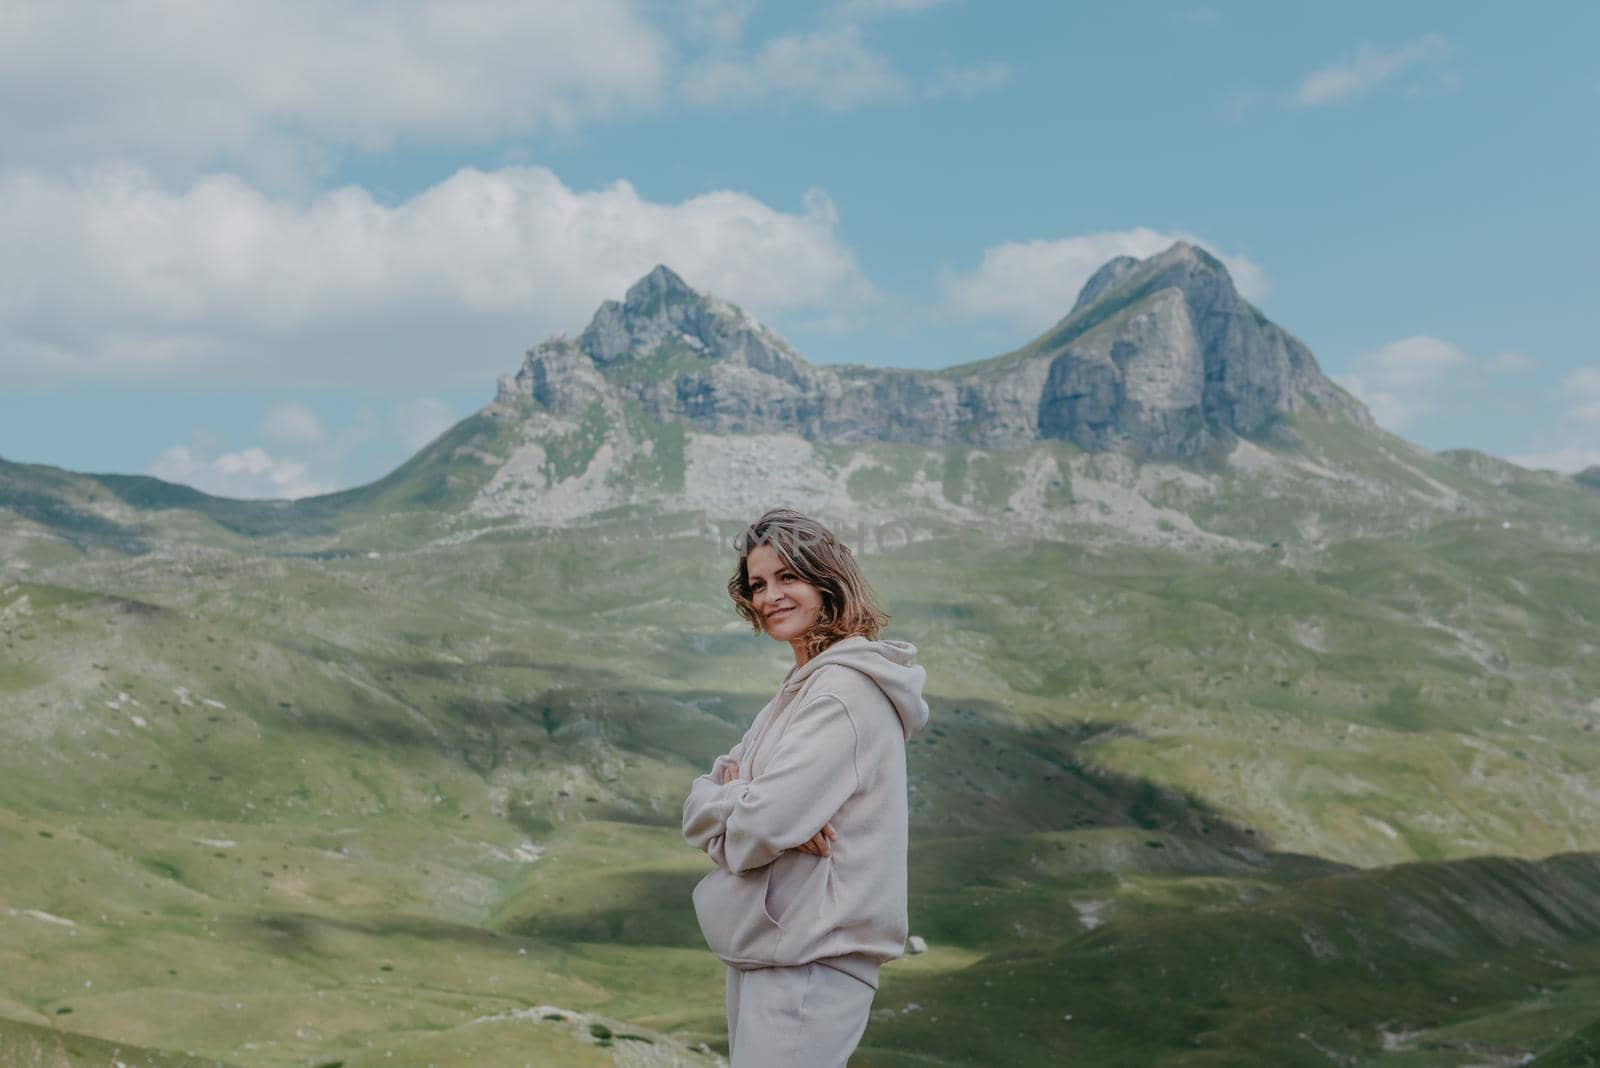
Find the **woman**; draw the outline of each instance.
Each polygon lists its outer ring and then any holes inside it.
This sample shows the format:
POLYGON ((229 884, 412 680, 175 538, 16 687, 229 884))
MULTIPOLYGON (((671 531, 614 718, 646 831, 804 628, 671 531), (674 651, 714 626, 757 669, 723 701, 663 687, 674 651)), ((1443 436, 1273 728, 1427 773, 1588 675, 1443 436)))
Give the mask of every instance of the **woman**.
POLYGON ((742 740, 693 783, 682 813, 685 840, 708 853, 717 866, 694 888, 694 906, 707 945, 728 965, 726 999, 732 1068, 844 1065, 863 1034, 883 963, 902 955, 908 930, 906 900, 907 798, 905 740, 928 721, 929 710, 922 693, 927 671, 911 662, 917 648, 909 642, 876 638, 887 620, 849 550, 818 522, 790 509, 773 509, 748 528, 737 541, 738 567, 727 588, 738 610, 758 632, 790 644, 796 657, 772 701, 757 714, 742 740))

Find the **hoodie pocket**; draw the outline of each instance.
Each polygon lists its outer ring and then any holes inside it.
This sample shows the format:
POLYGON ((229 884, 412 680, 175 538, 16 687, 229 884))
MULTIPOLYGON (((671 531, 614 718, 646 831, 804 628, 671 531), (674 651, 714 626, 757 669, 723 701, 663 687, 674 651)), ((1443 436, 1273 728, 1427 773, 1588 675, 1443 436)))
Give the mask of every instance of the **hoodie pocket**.
POLYGON ((765 913, 779 929, 777 953, 784 960, 786 951, 814 939, 828 927, 834 911, 833 868, 830 858, 795 852, 782 854, 770 867, 771 875, 763 904, 765 913))
POLYGON ((774 915, 775 907, 773 899, 773 875, 775 864, 767 866, 762 897, 762 911, 767 920, 775 926, 781 929, 783 925, 780 919, 774 915))
POLYGON ((781 929, 776 919, 769 913, 766 900, 773 867, 768 866, 740 877, 720 867, 709 873, 696 885, 692 896, 698 922, 708 947, 724 961, 761 964, 773 964, 781 929))
POLYGON ((796 851, 782 853, 768 866, 769 878, 762 905, 769 919, 780 928, 787 926, 797 918, 796 910, 816 891, 815 882, 821 869, 830 867, 828 859, 796 851))

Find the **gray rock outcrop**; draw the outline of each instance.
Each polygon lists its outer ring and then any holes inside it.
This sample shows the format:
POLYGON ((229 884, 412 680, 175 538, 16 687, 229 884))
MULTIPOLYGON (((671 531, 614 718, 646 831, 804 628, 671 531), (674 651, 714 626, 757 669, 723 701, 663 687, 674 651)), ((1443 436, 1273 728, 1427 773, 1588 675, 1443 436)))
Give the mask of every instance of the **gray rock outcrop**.
POLYGON ((1375 425, 1361 402, 1324 377, 1308 349, 1239 296, 1222 264, 1204 251, 1182 242, 1134 267, 1115 259, 1090 280, 1071 315, 1029 347, 1052 361, 1040 407, 1040 436, 1065 438, 1087 449, 1120 449, 1140 455, 1189 455, 1228 435, 1248 436, 1263 430, 1274 417, 1309 404, 1372 429, 1375 425))
POLYGON ((1137 258, 1129 256, 1118 256, 1107 262, 1092 275, 1082 288, 1069 314, 1074 313, 1084 306, 1094 301, 1108 289, 1116 285, 1138 268, 1140 262, 1137 258))

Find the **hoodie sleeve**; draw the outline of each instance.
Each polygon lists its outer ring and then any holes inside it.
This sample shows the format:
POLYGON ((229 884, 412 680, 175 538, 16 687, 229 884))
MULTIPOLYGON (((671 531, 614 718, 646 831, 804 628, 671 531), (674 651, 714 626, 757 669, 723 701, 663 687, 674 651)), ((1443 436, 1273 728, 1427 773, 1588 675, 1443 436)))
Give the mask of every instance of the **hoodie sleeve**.
POLYGON ((747 733, 729 752, 716 758, 709 773, 705 776, 710 779, 712 783, 720 785, 723 781, 725 773, 730 767, 742 763, 745 747, 749 737, 747 733))
MULTIPOLYGON (((715 759, 709 772, 697 777, 693 782, 683 807, 682 820, 684 838, 689 844, 708 853, 719 866, 727 867, 723 852, 723 839, 725 831, 722 820, 715 810, 725 773, 733 764, 743 764, 745 747, 751 736, 748 732, 731 750, 715 759)), ((745 769, 741 768, 740 773, 745 775, 745 769)))
POLYGON ((859 787, 856 728, 842 699, 832 694, 820 694, 789 710, 792 718, 759 777, 716 785, 707 775, 696 779, 685 805, 683 834, 690 843, 706 850, 718 864, 739 875, 770 863, 785 851, 810 840, 859 787))

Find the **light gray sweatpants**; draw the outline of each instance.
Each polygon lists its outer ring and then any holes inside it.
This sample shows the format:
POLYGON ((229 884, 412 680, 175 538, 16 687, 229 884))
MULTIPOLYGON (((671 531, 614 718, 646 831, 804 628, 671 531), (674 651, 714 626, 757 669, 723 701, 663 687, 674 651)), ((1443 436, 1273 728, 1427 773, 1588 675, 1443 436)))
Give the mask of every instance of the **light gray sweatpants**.
POLYGON ((846 973, 819 963, 795 966, 761 968, 744 971, 728 967, 726 995, 731 1068, 843 1068, 862 1037, 876 990, 870 985, 846 973))

